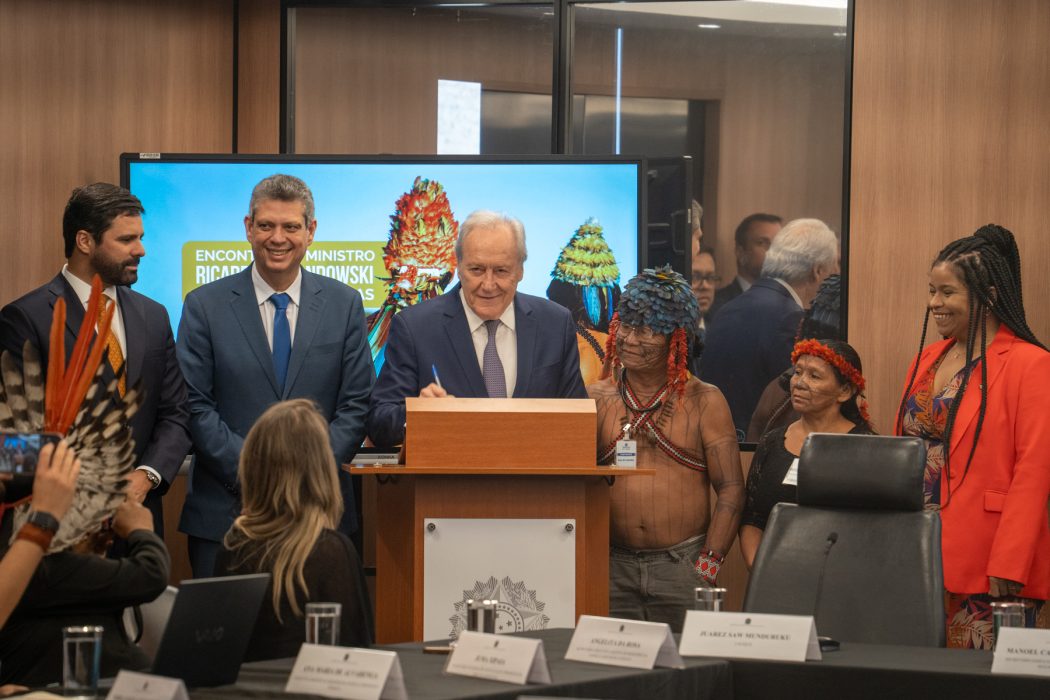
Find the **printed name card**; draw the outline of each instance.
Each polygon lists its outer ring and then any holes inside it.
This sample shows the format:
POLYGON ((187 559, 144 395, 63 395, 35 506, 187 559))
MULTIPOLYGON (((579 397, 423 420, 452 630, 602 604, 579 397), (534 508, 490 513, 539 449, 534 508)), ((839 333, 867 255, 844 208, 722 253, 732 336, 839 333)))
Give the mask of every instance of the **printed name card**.
POLYGON ((459 635, 445 668, 445 673, 518 684, 535 683, 551 683, 551 677, 544 651, 542 640, 483 633, 463 631, 459 635))
POLYGON ((579 619, 567 652, 565 656, 566 660, 642 669, 651 669, 655 666, 683 669, 684 665, 676 647, 669 626, 665 623, 657 623, 582 615, 579 619))
POLYGON ((407 694, 398 655, 394 652, 335 646, 304 644, 301 647, 284 692, 310 694, 354 700, 407 700, 407 694))
POLYGON ((107 696, 107 700, 188 700, 188 694, 183 680, 123 670, 119 671, 107 696))
POLYGON ((687 611, 679 649, 681 656, 711 656, 792 661, 818 660, 822 659, 813 616, 806 616, 698 611, 687 611))
POLYGON ((992 673, 1020 674, 1029 675, 1050 676, 1050 630, 1007 627, 1000 627, 991 669, 992 673))

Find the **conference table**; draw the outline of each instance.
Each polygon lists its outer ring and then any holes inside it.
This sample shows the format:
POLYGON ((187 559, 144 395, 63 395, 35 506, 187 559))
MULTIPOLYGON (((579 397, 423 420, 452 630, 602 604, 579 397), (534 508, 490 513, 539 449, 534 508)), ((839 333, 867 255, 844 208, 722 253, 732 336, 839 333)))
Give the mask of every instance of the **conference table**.
MULTIPOLYGON (((684 658, 685 669, 655 669, 650 672, 563 660, 573 630, 557 629, 520 634, 543 640, 553 682, 549 685, 515 685, 443 674, 446 656, 422 653, 423 644, 413 643, 376 647, 398 652, 409 700, 451 700, 455 698, 512 700, 522 695, 593 698, 618 698, 724 700, 751 698, 856 698, 861 699, 958 698, 1050 698, 1050 679, 990 674, 991 653, 965 650, 843 643, 840 650, 823 653, 823 660, 800 663, 711 658, 684 658)), ((237 685, 191 691, 193 700, 242 698, 313 697, 282 693, 294 660, 287 659, 244 664, 237 685)))

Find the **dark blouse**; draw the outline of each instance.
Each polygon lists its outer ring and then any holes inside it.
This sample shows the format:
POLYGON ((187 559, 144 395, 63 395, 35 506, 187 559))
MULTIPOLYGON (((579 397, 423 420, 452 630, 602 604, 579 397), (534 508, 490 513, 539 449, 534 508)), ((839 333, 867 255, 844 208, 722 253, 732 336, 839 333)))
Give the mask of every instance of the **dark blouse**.
POLYGON ((119 669, 142 670, 149 666, 149 657, 124 635, 123 608, 153 601, 166 587, 169 574, 169 558, 163 542, 150 530, 136 530, 127 537, 127 554, 119 559, 109 559, 93 554, 81 554, 65 551, 48 555, 43 558, 20 601, 0 633, 0 683, 17 683, 29 686, 39 686, 62 681, 62 629, 67 626, 99 625, 103 627, 100 673, 102 677, 113 677, 119 669))
MULTIPOLYGON (((741 525, 748 525, 764 530, 773 507, 780 502, 797 503, 797 486, 783 483, 792 463, 797 456, 788 451, 784 444, 786 432, 789 426, 783 426, 770 431, 764 435, 758 445, 749 470, 746 487, 746 500, 741 525)), ((855 426, 848 434, 872 434, 867 427, 855 426)))
MULTIPOLYGON (((325 529, 320 536, 304 566, 304 577, 308 590, 308 596, 299 591, 298 603, 303 611, 307 602, 341 602, 341 629, 339 645, 365 648, 373 642, 373 618, 361 561, 352 542, 340 532, 325 529)), ((245 661, 295 657, 305 639, 305 616, 294 614, 286 597, 281 602, 281 621, 278 621, 272 602, 272 581, 264 597, 245 657, 245 661)), ((259 567, 261 548, 250 544, 233 552, 223 547, 217 558, 216 576, 225 576, 270 572, 259 567)))

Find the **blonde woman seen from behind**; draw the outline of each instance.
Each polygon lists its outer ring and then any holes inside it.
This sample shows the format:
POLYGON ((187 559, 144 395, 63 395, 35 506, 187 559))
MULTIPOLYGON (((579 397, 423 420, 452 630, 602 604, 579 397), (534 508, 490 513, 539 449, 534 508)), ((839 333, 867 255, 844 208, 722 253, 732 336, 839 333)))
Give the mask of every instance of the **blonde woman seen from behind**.
POLYGON ((274 404, 260 416, 246 437, 238 466, 243 509, 226 536, 216 564, 216 575, 272 573, 270 597, 261 607, 245 660, 294 657, 305 638, 304 610, 307 602, 335 602, 343 605, 339 643, 344 646, 368 646, 372 640, 372 616, 360 559, 351 541, 335 529, 343 512, 335 459, 330 446, 327 423, 310 400, 298 399, 274 404))

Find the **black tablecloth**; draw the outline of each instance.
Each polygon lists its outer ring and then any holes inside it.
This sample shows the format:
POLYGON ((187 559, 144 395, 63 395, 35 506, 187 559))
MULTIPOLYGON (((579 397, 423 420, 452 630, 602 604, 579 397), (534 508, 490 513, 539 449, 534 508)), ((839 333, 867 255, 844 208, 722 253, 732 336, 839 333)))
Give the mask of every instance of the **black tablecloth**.
POLYGON ((731 659, 734 697, 740 700, 757 698, 804 699, 903 700, 913 698, 958 700, 964 698, 979 698, 986 700, 1033 698, 1050 699, 1050 679, 1032 677, 991 674, 992 653, 954 649, 873 645, 844 642, 840 650, 822 653, 823 660, 799 663, 731 659))
MULTIPOLYGON (((410 700, 449 700, 457 698, 512 700, 522 694, 592 698, 745 700, 755 698, 893 700, 945 698, 955 700, 965 698, 1050 699, 1050 679, 990 674, 992 655, 988 652, 843 643, 839 651, 823 652, 823 660, 800 663, 765 661, 685 658, 685 670, 656 669, 646 672, 563 660, 573 630, 559 629, 522 635, 542 639, 554 684, 521 686, 442 674, 447 656, 421 653, 422 644, 403 644, 378 648, 398 651, 410 700)), ((282 694, 293 659, 244 664, 236 686, 191 691, 193 700, 228 700, 234 697, 272 698, 279 695, 288 699, 313 697, 282 694)))
MULTIPOLYGON (((551 670, 552 684, 523 686, 443 674, 447 656, 421 653, 422 644, 403 644, 376 648, 398 651, 409 700, 450 700, 457 698, 512 700, 520 695, 536 695, 610 699, 669 698, 676 700, 729 700, 732 696, 729 663, 719 659, 685 659, 685 670, 658 669, 646 671, 567 661, 563 658, 572 635, 572 630, 559 629, 522 634, 529 637, 543 639, 545 653, 551 670)), ((196 700, 242 697, 268 698, 278 694, 285 698, 308 697, 312 696, 286 695, 282 692, 293 664, 292 659, 244 664, 236 686, 194 690, 190 695, 196 700)))

